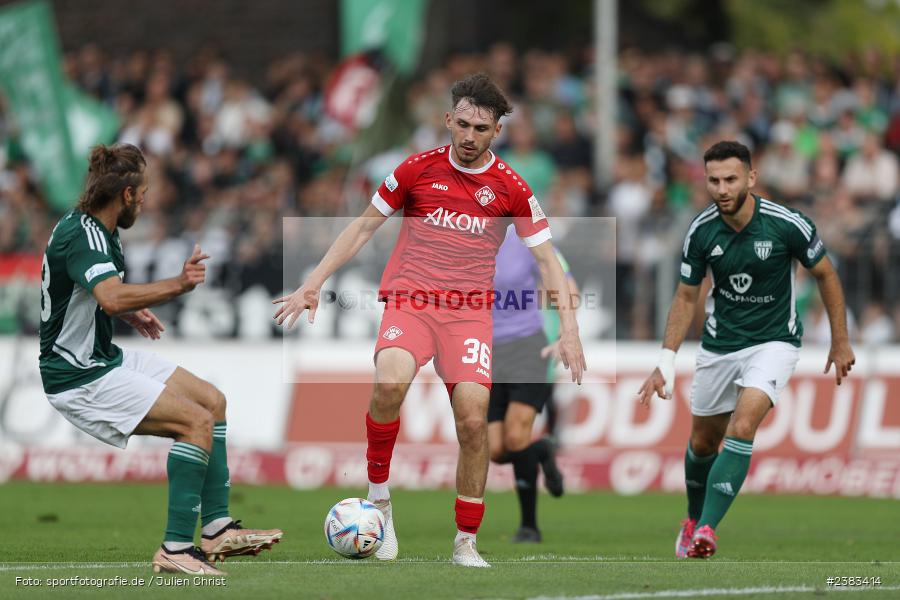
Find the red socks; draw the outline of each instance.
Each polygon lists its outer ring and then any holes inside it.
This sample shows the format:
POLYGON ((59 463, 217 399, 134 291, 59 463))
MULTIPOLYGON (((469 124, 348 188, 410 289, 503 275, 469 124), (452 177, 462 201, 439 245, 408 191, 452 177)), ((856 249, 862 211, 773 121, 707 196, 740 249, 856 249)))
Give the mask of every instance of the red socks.
MULTIPOLYGON (((366 416, 367 446, 366 456, 368 463, 368 478, 371 483, 378 484, 385 483, 389 478, 390 463, 395 442, 399 432, 400 420, 384 424, 375 422, 367 412, 366 416)), ((484 517, 485 507, 484 503, 469 502, 457 498, 455 503, 456 523, 459 531, 475 535, 484 517)))
POLYGON ((384 424, 375 422, 367 412, 366 421, 367 439, 368 443, 366 455, 368 463, 368 478, 370 482, 378 484, 386 482, 388 478, 393 448, 399 431, 400 423, 399 419, 393 422, 384 424))
POLYGON ((457 528, 464 533, 476 534, 484 516, 485 508, 485 503, 480 503, 468 502, 457 498, 455 504, 456 520, 457 528))

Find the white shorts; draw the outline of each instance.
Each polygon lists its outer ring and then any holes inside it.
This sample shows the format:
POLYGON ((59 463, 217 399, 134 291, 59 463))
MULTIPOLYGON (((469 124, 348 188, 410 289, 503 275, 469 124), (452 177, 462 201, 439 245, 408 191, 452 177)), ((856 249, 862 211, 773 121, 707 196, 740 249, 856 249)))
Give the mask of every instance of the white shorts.
POLYGON ((697 353, 695 374, 691 394, 691 411, 693 415, 708 416, 729 413, 735 410, 740 389, 750 387, 759 389, 766 393, 774 406, 777 402, 780 393, 792 375, 799 357, 799 348, 785 342, 768 342, 726 354, 717 354, 706 350, 701 346, 697 353))
POLYGON ((165 383, 176 369, 176 365, 150 352, 123 349, 123 363, 98 379, 82 386, 47 396, 51 405, 76 427, 101 441, 120 448, 125 448, 132 432, 144 418, 165 388, 165 383))

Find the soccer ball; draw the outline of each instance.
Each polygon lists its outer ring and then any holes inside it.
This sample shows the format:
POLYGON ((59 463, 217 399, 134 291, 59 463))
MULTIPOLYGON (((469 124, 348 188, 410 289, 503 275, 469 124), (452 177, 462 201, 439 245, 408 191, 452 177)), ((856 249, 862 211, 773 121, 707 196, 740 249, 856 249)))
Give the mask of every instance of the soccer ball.
POLYGON ((366 500, 358 498, 350 498, 341 501, 332 507, 325 518, 324 531, 327 542, 332 549, 342 556, 353 559, 362 559, 373 555, 380 547, 384 538, 385 526, 383 514, 374 504, 366 500))

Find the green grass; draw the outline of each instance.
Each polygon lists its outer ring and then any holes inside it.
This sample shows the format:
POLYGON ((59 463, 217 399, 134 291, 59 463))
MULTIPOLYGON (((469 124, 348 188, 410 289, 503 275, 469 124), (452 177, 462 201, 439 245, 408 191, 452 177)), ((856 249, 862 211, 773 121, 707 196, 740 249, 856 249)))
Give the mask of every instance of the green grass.
POLYGON ((578 596, 634 593, 637 599, 668 590, 703 590, 714 588, 794 587, 811 591, 773 594, 764 592, 732 597, 843 596, 824 585, 828 576, 880 576, 882 588, 866 588, 852 598, 900 598, 900 504, 891 500, 773 496, 741 496, 720 528, 720 551, 711 561, 673 561, 673 542, 685 500, 681 496, 657 494, 629 497, 598 493, 567 496, 558 500, 542 495, 538 507, 544 543, 530 546, 512 545, 509 540, 517 525, 518 509, 513 493, 488 495, 486 520, 479 534, 479 549, 494 568, 487 570, 463 569, 449 565, 453 527, 453 492, 394 492, 394 502, 402 560, 391 564, 342 560, 326 546, 321 526, 328 508, 341 498, 361 495, 361 490, 334 489, 298 491, 285 488, 240 486, 232 494, 233 515, 251 526, 284 528, 286 537, 274 550, 255 558, 229 560, 224 566, 229 575, 226 588, 181 587, 162 587, 154 581, 146 589, 69 587, 64 590, 16 586, 15 577, 152 578, 148 562, 160 541, 165 519, 166 486, 141 484, 67 485, 12 483, 0 486, 0 528, 7 542, 0 546, 0 597, 158 597, 347 598, 513 598, 578 596))

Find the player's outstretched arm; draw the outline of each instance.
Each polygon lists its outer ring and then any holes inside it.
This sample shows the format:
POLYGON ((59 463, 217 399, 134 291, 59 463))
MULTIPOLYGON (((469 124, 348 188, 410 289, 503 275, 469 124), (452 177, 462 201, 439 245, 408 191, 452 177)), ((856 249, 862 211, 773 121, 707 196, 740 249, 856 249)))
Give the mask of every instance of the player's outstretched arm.
POLYGON ((560 330, 559 351, 560 359, 565 367, 571 371, 572 381, 581 384, 583 373, 586 369, 586 363, 575 316, 575 309, 574 298, 569 292, 569 285, 563 269, 552 245, 548 240, 530 248, 537 262, 542 275, 544 288, 551 296, 558 311, 560 319, 560 330))
MULTIPOLYGON (((560 340, 559 338, 542 348, 541 354, 541 358, 545 358, 550 357, 554 365, 561 361, 560 349, 560 340)), ((580 302, 580 291, 576 281, 569 272, 567 277, 569 292, 574 302, 580 302)), ((546 279, 546 274, 541 272, 542 281, 546 279)))
POLYGON ((695 305, 699 297, 699 286, 693 286, 681 282, 678 287, 668 316, 664 341, 659 363, 649 377, 645 380, 638 393, 639 402, 648 406, 654 393, 659 397, 665 399, 671 399, 673 394, 675 376, 674 361, 675 355, 686 337, 689 328, 693 320, 695 305))
POLYGON ((841 385, 842 379, 848 376, 855 362, 855 356, 851 348, 846 320, 846 306, 839 277, 827 255, 809 270, 816 280, 829 319, 831 331, 831 345, 824 373, 828 373, 834 363, 836 381, 837 385, 841 385))
POLYGON ((111 277, 98 283, 93 289, 93 294, 103 311, 112 316, 118 316, 163 303, 175 297, 191 291, 205 280, 205 266, 202 262, 210 257, 202 252, 199 245, 195 245, 192 254, 184 264, 182 272, 179 276, 147 284, 124 284, 119 277, 111 277))
POLYGON ((289 330, 304 311, 309 310, 308 322, 313 323, 318 305, 321 287, 330 276, 358 253, 387 218, 375 206, 370 204, 363 213, 346 227, 338 236, 317 266, 302 285, 294 293, 273 300, 272 304, 281 304, 274 316, 279 326, 286 322, 289 330))

